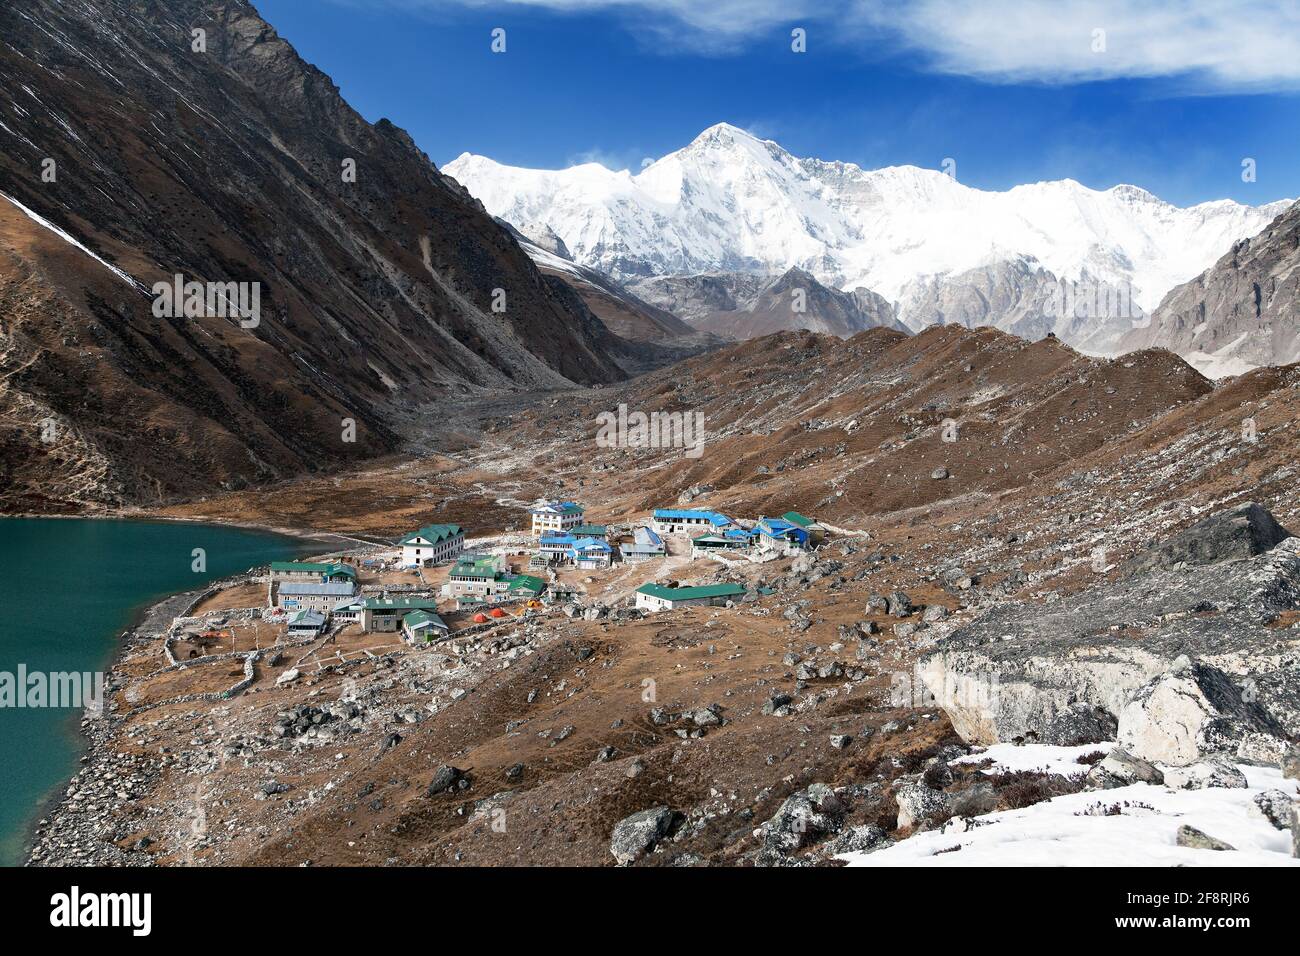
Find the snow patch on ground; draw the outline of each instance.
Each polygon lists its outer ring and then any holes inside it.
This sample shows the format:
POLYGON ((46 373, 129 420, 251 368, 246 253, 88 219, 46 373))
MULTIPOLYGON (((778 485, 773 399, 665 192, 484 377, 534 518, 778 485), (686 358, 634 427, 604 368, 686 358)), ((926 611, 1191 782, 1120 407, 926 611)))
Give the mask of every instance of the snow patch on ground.
POLYGON ((1194 351, 1181 357, 1207 378, 1216 380, 1245 374, 1258 366, 1235 357, 1208 353, 1201 351, 1194 351))
MULTIPOLYGON (((977 825, 968 832, 925 831, 877 852, 842 854, 850 866, 1300 866, 1300 860, 1291 856, 1291 832, 1277 830, 1253 809, 1252 797, 1272 788, 1300 797, 1297 781, 1282 778, 1280 770, 1241 765, 1249 786, 1243 789, 1178 790, 1142 784, 1063 796, 1022 809, 999 812, 976 818, 977 825), (1186 824, 1235 847, 1234 852, 1193 849, 1176 846, 1176 832, 1186 824)), ((1045 751, 1079 750, 1031 745, 1019 748, 1014 757, 997 746, 979 755, 1011 760, 1018 765, 1050 765, 1061 757, 1045 751)))
POLYGON ((1078 763, 1078 758, 1100 752, 1106 754, 1114 745, 1113 741, 1072 747, 1043 745, 1016 746, 1010 743, 1001 743, 953 761, 958 764, 980 764, 988 760, 994 761, 993 765, 983 771, 989 774, 1028 771, 1039 771, 1046 774, 1062 776, 1076 776, 1085 774, 1091 769, 1091 765, 1078 763))
POLYGON ((38 214, 4 192, 0 191, 0 196, 11 203, 32 220, 50 231, 98 262, 134 288, 143 288, 139 282, 123 270, 109 263, 61 228, 38 214))

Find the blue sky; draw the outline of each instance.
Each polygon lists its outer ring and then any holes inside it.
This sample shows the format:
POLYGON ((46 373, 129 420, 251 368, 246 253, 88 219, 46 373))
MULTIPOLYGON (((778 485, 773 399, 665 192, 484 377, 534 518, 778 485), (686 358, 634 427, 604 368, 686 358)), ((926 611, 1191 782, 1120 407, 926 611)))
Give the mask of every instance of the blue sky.
POLYGON ((1014 5, 996 0, 918 0, 901 8, 894 0, 807 0, 738 0, 254 0, 262 14, 308 59, 334 78, 347 99, 369 120, 387 117, 408 130, 439 166, 467 150, 513 165, 554 168, 591 160, 630 169, 684 145, 709 124, 725 121, 777 141, 792 152, 875 167, 903 163, 936 168, 951 156, 960 181, 986 190, 1069 176, 1097 189, 1130 182, 1181 205, 1223 197, 1256 204, 1300 194, 1300 22, 1295 3, 1206 1, 1191 19, 1176 0, 1028 0, 1014 5), (807 53, 791 52, 793 27, 807 30, 807 53), (491 30, 506 29, 506 53, 491 52, 491 30), (1256 182, 1242 181, 1244 158, 1256 160, 1256 182))

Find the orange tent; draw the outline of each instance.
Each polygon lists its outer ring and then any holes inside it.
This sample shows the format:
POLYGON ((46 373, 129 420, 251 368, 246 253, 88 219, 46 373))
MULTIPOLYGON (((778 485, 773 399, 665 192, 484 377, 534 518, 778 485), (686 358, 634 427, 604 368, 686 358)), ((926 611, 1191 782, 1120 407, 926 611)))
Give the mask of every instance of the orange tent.
POLYGON ((490 613, 493 618, 501 618, 507 616, 505 611, 500 608, 494 608, 490 613))
POLYGON ((476 614, 473 618, 473 622, 477 624, 485 623, 489 620, 482 612, 476 614))

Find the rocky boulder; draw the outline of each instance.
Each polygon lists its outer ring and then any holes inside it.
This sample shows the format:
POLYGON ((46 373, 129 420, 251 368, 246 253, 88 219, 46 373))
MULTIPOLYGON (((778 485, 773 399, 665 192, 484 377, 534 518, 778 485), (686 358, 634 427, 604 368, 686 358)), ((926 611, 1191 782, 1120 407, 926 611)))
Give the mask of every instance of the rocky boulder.
POLYGON ((829 856, 853 852, 868 852, 881 849, 894 843, 882 828, 874 825, 861 825, 847 828, 827 842, 823 849, 829 856))
POLYGON ((1115 747, 1087 773, 1086 781, 1089 786, 1095 788, 1108 789, 1126 786, 1136 783, 1144 783, 1158 785, 1165 781, 1161 770, 1148 761, 1130 755, 1119 747, 1115 747))
POLYGON ((943 821, 950 813, 950 800, 947 794, 918 781, 914 783, 905 783, 895 789, 895 797, 898 809, 897 822, 899 829, 922 827, 943 821))
POLYGON ((628 816, 616 825, 611 836, 610 851, 618 863, 624 865, 634 862, 653 850, 658 841, 669 832, 675 817, 674 812, 666 806, 656 806, 628 816))
POLYGON ((1297 818, 1296 803, 1291 796, 1281 790, 1271 789, 1255 795, 1252 801, 1251 812, 1265 819, 1277 830, 1286 831, 1291 829, 1297 818))
MULTIPOLYGON (((1169 672, 1181 655, 1212 667, 1223 678, 1211 680, 1198 693, 1206 699, 1203 742, 1222 750, 1233 742, 1223 728, 1234 724, 1246 733, 1234 745, 1239 757, 1277 762, 1286 741, 1300 736, 1300 630, 1275 626, 1281 614, 1300 609, 1300 538, 1288 537, 1268 551, 1175 570, 1160 568, 1132 575, 1050 603, 1007 602, 953 631, 919 664, 919 677, 967 742, 986 744, 1028 736, 1066 738, 1074 727, 1086 735, 1104 733, 1112 715, 1120 716, 1139 693, 1161 705, 1172 704, 1169 694, 1147 687, 1169 672), (1098 723, 1086 731, 1081 724, 1089 713, 1098 723)), ((1265 517, 1233 508, 1234 519, 1206 518, 1204 535, 1217 541, 1235 527, 1248 542, 1235 545, 1244 552, 1270 539, 1265 517)), ((1145 753, 1154 742, 1149 728, 1139 729, 1140 712, 1131 712, 1126 739, 1145 753)), ((1195 762, 1204 749, 1199 743, 1196 751, 1174 748, 1178 761, 1195 762)), ((1201 556, 1226 552, 1205 546, 1197 554, 1201 556)), ((1198 540, 1192 528, 1183 540, 1198 540)))
POLYGON ((1212 564, 1231 559, 1256 556, 1270 550, 1290 535, 1268 510, 1256 503, 1245 503, 1206 518, 1163 542, 1150 547, 1123 566, 1125 573, 1134 574, 1156 569, 1212 564))
POLYGON ((1189 825, 1183 825, 1178 828, 1176 839, 1176 844, 1182 847, 1220 851, 1232 851, 1236 848, 1189 825))
POLYGON ((1248 786, 1248 781, 1240 769, 1223 756, 1183 766, 1163 768, 1164 784, 1175 789, 1193 790, 1214 788, 1243 789, 1248 786))
POLYGON ((824 784, 813 784, 804 790, 791 794, 772 817, 762 827, 763 844, 758 861, 765 866, 779 862, 774 858, 797 851, 822 836, 839 830, 843 806, 830 787, 824 784))
POLYGON ((465 771, 449 765, 443 765, 438 768, 431 780, 426 791, 427 796, 434 796, 446 792, 469 788, 470 782, 469 778, 465 771))
POLYGON ((1275 755, 1280 758, 1286 732, 1259 704, 1246 700, 1240 685, 1223 672, 1206 664, 1194 663, 1185 655, 1176 659, 1170 670, 1139 688, 1120 714, 1117 743, 1131 754, 1155 762, 1178 767, 1193 764, 1211 754, 1237 751, 1246 741, 1272 740, 1276 742, 1275 755))
POLYGON ((1281 762, 1281 767, 1284 778, 1300 780, 1300 745, 1296 744, 1291 744, 1287 749, 1281 762))

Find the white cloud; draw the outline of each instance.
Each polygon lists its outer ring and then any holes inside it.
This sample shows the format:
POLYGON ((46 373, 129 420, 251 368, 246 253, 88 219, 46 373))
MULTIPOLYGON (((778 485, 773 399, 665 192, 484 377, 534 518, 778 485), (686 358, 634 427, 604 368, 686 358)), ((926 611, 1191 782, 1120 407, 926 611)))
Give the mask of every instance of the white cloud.
MULTIPOLYGON (((842 14, 848 11, 849 0, 677 0, 335 0, 357 6, 381 5, 401 8, 434 10, 454 6, 476 10, 498 11, 507 18, 510 12, 536 9, 575 14, 611 12, 623 15, 629 27, 661 53, 682 52, 733 53, 743 48, 747 42, 782 24, 821 19, 828 8, 842 14)), ((509 22, 506 18, 501 25, 509 29, 509 22)))
POLYGON ((935 71, 1001 82, 1069 83, 1120 78, 1165 78, 1183 81, 1200 90, 1300 89, 1300 4, 1295 0, 338 0, 362 6, 385 5, 430 11, 451 6, 502 13, 504 27, 511 11, 544 9, 559 13, 615 12, 661 52, 737 52, 778 27, 806 26, 810 56, 823 44, 881 52, 910 51, 935 71), (1104 31, 1104 49, 1097 49, 1097 30, 1104 31))
POLYGON ((906 4, 887 0, 857 0, 849 22, 883 30, 903 45, 921 53, 940 71, 1000 81, 1033 81, 1061 83, 1118 78, 1176 78, 1189 80, 1206 89, 1283 89, 1300 87, 1300 6, 1292 0, 1026 0, 1010 3, 999 0, 915 0, 906 4), (1104 49, 1096 49, 1098 37, 1104 39, 1104 49))

